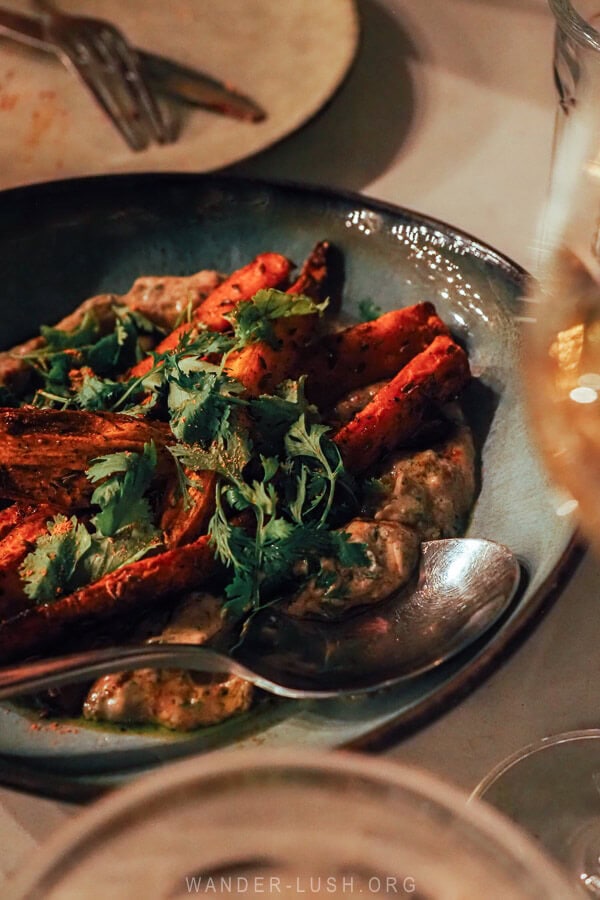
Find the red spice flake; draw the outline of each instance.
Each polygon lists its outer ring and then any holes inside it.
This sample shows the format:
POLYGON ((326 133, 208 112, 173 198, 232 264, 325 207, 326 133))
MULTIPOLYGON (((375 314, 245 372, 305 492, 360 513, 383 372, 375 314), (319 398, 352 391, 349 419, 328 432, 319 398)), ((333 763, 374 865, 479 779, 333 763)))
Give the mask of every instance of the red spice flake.
POLYGON ((67 725, 63 724, 59 722, 54 721, 45 726, 45 730, 51 731, 55 733, 65 734, 72 733, 74 734, 79 732, 79 729, 76 727, 71 727, 67 725))
POLYGON ((63 535, 69 533, 73 527, 72 523, 70 519, 64 519, 66 520, 56 523, 53 529, 53 533, 56 535, 63 535))

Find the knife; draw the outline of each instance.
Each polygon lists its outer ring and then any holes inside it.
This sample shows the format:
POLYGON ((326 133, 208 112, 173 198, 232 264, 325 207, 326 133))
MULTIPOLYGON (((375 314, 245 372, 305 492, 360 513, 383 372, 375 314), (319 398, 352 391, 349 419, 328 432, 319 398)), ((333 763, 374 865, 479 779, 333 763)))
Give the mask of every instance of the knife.
MULTIPOLYGON (((255 122, 263 120, 267 114, 251 99, 205 74, 164 57, 138 49, 137 52, 145 73, 156 89, 166 94, 194 105, 240 119, 255 122)), ((54 46, 46 40, 41 19, 2 8, 0 8, 0 36, 7 37, 48 52, 55 53, 54 46)))

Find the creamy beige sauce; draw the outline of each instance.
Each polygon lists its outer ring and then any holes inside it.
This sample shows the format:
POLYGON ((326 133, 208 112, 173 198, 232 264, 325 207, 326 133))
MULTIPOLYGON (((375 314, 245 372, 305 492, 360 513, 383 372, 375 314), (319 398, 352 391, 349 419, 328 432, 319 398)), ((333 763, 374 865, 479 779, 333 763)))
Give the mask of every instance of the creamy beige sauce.
MULTIPOLYGON (((133 671, 103 676, 96 681, 89 691, 84 703, 83 718, 118 723, 151 723, 175 730, 185 731, 218 723, 250 707, 254 686, 236 676, 219 677, 172 669, 141 669, 133 671)), ((150 640, 167 643, 181 643, 204 644, 222 628, 221 601, 208 593, 193 593, 183 598, 174 611, 169 622, 160 635, 150 640)))
POLYGON ((422 541, 458 536, 463 530, 475 497, 475 468, 472 436, 469 427, 460 426, 445 440, 427 449, 416 452, 401 452, 391 455, 377 473, 379 484, 367 504, 367 509, 377 521, 395 521, 414 529, 422 541))
POLYGON ((408 581, 418 559, 419 541, 416 532, 395 522, 355 519, 341 530, 350 535, 350 541, 366 544, 369 565, 365 567, 350 568, 341 566, 338 562, 330 559, 322 561, 322 569, 334 576, 327 588, 319 587, 316 579, 312 578, 296 595, 287 608, 289 614, 295 616, 339 617, 354 607, 379 602, 392 594, 408 581))
MULTIPOLYGON (((448 438, 424 450, 399 452, 390 456, 378 467, 373 487, 368 493, 362 517, 352 520, 343 530, 351 536, 351 540, 366 544, 370 564, 367 568, 347 569, 331 560, 323 560, 322 568, 334 576, 326 587, 319 586, 318 579, 313 578, 295 594, 287 610, 291 615, 302 617, 338 618, 354 608, 380 602, 407 584, 416 566, 421 541, 457 536, 463 531, 475 498, 475 455, 470 428, 456 424, 448 438)), ((362 397, 368 402, 368 392, 362 392, 362 397)))

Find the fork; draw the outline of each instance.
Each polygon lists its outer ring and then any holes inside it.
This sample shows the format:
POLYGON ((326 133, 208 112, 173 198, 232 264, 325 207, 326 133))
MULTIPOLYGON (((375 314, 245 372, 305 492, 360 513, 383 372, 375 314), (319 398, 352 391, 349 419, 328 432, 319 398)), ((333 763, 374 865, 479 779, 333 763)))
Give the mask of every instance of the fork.
POLYGON ((175 137, 142 73, 137 56, 120 31, 109 22, 93 18, 66 14, 58 10, 50 0, 33 0, 42 13, 45 35, 56 47, 62 62, 79 77, 119 131, 131 149, 137 151, 143 150, 152 138, 163 144, 173 141, 175 137))

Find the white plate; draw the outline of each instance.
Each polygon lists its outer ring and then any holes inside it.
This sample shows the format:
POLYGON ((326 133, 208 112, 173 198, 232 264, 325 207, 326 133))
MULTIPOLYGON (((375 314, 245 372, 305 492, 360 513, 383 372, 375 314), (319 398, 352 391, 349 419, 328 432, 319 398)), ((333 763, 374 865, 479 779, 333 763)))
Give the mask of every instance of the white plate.
MULTIPOLYGON (((173 170, 205 172, 237 162, 270 146, 305 123, 331 97, 344 78, 356 52, 359 28, 354 0, 170 0, 165 4, 154 0, 63 0, 60 5, 66 11, 107 18, 119 26, 133 44, 199 69, 251 96, 268 113, 265 122, 253 124, 185 106, 181 134, 177 143, 165 146, 152 145, 141 153, 132 153, 77 79, 54 58, 3 39, 0 43, 0 189, 41 180, 100 173, 173 170)), ((33 5, 22 0, 11 7, 30 14, 33 5)))

